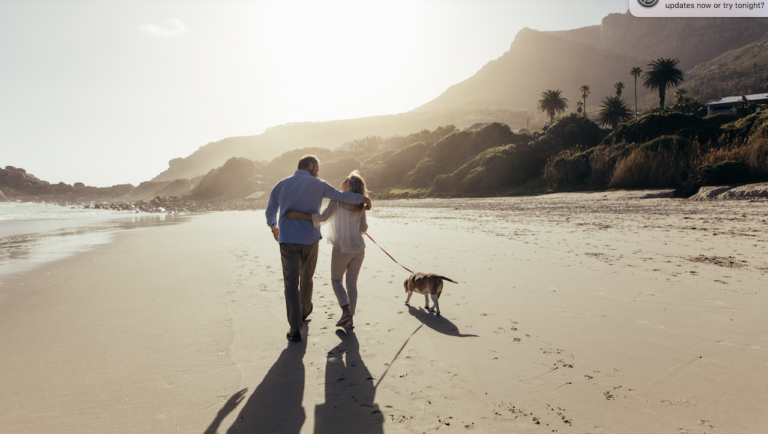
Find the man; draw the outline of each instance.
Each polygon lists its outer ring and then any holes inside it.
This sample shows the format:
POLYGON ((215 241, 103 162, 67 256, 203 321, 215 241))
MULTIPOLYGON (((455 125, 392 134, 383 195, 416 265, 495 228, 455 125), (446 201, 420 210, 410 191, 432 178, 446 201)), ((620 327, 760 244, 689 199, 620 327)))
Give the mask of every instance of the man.
POLYGON ((280 243, 280 249, 283 269, 287 315, 290 328, 286 338, 293 341, 301 341, 300 332, 303 322, 312 310, 313 276, 317 260, 319 241, 322 237, 319 228, 315 228, 312 222, 304 219, 291 220, 285 217, 285 213, 292 209, 310 214, 319 213, 323 198, 356 205, 363 203, 366 209, 371 209, 371 200, 359 194, 348 191, 341 192, 319 178, 319 161, 315 155, 306 155, 299 161, 298 169, 293 175, 278 182, 272 190, 266 212, 266 219, 276 241, 280 243))

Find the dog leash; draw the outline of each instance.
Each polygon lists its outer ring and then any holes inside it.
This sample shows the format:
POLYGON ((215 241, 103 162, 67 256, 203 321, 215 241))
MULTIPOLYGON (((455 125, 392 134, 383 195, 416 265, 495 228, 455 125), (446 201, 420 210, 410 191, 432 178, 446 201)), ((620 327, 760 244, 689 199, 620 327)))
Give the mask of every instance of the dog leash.
POLYGON ((411 274, 415 273, 398 262, 385 250, 367 233, 366 232, 366 236, 375 244, 388 256, 397 264, 403 268, 411 274))

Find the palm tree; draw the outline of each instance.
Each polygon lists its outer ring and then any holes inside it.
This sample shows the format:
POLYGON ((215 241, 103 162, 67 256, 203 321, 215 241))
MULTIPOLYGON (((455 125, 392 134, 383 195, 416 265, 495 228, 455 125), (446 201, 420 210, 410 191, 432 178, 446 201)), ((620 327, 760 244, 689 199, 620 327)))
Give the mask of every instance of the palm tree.
POLYGON ((608 96, 604 98, 598 114, 601 124, 606 125, 610 125, 612 129, 615 129, 619 124, 632 118, 631 112, 626 100, 617 95, 615 96, 608 96))
POLYGON ((568 100, 562 96, 562 90, 547 90, 541 94, 542 99, 538 100, 538 110, 543 113, 545 113, 550 116, 552 123, 555 115, 564 112, 568 106, 568 100))
POLYGON ((650 70, 645 73, 643 86, 651 90, 658 90, 660 101, 660 107, 664 107, 666 92, 667 88, 676 87, 684 80, 684 74, 682 70, 678 69, 679 59, 663 58, 659 58, 649 64, 650 70))
POLYGON ((582 85, 579 89, 582 95, 583 103, 584 116, 587 117, 586 104, 586 99, 587 97, 590 93, 590 87, 587 85, 582 85))
POLYGON ((576 110, 578 114, 581 114, 583 105, 583 102, 581 101, 577 101, 576 104, 577 110, 576 110))
POLYGON ((643 70, 639 67, 633 67, 631 70, 630 74, 634 77, 635 81, 635 116, 636 118, 638 113, 637 110, 637 80, 640 75, 641 75, 642 71, 643 70))
POLYGON ((614 88, 616 95, 617 96, 621 97, 624 87, 625 89, 625 85, 624 83, 620 81, 621 82, 617 82, 614 84, 614 88))
POLYGON ((682 102, 684 100, 686 93, 687 95, 687 90, 683 88, 679 88, 675 90, 674 94, 676 98, 678 103, 682 102))

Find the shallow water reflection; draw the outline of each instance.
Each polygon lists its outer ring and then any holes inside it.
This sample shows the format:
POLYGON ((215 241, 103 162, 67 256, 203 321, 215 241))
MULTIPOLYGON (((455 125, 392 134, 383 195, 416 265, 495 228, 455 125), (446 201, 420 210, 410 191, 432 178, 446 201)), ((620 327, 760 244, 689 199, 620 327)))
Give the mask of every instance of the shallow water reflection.
POLYGON ((106 219, 92 219, 57 221, 4 222, 0 237, 0 278, 20 272, 28 271, 43 264, 64 258, 71 255, 91 250, 97 246, 110 242, 116 233, 126 230, 146 229, 159 226, 178 224, 184 221, 187 217, 161 214, 148 214, 106 219))

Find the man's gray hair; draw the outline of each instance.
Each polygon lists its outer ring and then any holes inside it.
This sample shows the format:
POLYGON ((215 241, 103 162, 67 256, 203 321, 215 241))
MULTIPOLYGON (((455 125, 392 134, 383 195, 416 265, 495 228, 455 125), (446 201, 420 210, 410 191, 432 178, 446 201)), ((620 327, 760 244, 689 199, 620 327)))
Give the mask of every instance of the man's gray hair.
POLYGON ((298 169, 305 169, 309 168, 310 163, 312 163, 316 165, 314 166, 319 166, 319 161, 317 157, 314 155, 304 155, 299 161, 298 165, 298 169))

